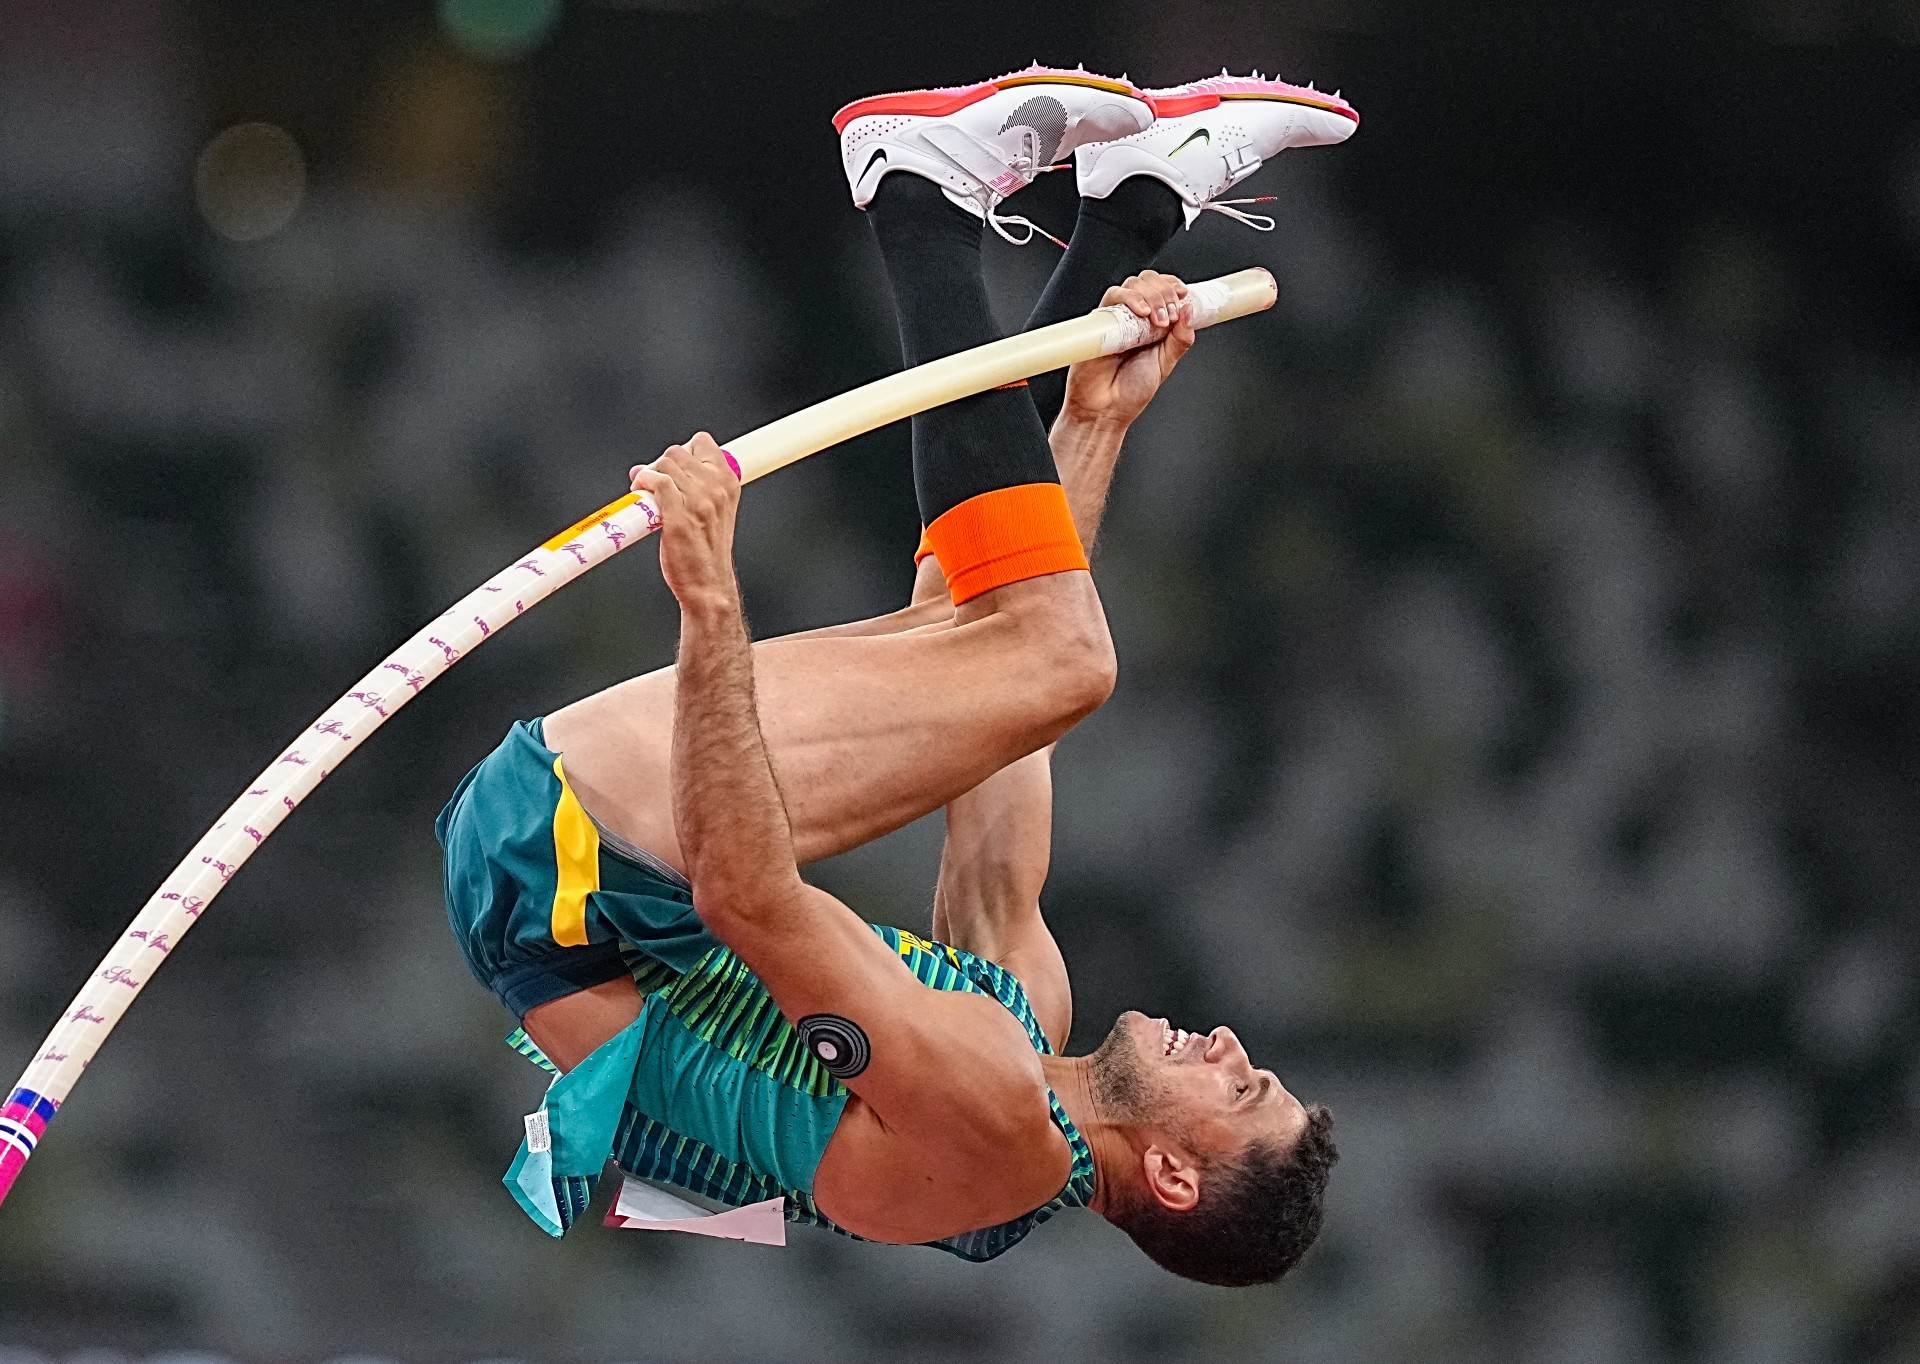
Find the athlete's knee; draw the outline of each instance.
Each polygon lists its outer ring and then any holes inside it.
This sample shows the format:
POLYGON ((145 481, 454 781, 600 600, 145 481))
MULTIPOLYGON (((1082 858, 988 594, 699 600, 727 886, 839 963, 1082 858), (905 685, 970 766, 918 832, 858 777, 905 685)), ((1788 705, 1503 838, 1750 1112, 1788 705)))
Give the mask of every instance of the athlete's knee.
POLYGON ((1058 698, 1066 714, 1075 722, 1096 710, 1111 697, 1117 682, 1117 657, 1104 615, 1096 612, 1091 618, 1076 621, 1077 627, 1060 646, 1062 656, 1055 666, 1059 689, 1058 698))
POLYGON ((1103 704, 1114 689, 1118 669, 1102 605, 1089 574, 1083 571, 1042 576, 1007 585, 972 600, 958 608, 957 619, 963 624, 991 619, 997 642, 993 669, 1000 678, 1020 680, 1015 692, 1021 699, 1023 722, 1046 733, 1049 740, 1103 704))
POLYGON ((1093 712, 1111 696, 1117 681, 1117 659, 1104 612, 1086 574, 1060 575, 1079 579, 1079 583, 1059 582, 1060 591, 1036 594, 1020 613, 1020 630, 1025 642, 1019 666, 1029 668, 1046 725, 1066 728, 1093 712))

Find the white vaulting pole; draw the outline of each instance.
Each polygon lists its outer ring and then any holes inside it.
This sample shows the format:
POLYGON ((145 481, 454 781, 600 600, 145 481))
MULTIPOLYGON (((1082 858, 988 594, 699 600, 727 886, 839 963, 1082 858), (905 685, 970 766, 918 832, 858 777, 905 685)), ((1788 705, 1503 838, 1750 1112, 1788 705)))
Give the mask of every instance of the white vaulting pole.
MULTIPOLYGON (((382 724, 454 663, 550 594, 660 527, 659 514, 648 498, 628 494, 575 523, 456 602, 359 681, 281 752, 196 843, 122 934, 62 1015, 0 1109, 0 1202, 4 1202, 53 1117, 139 993, 234 874, 306 797, 382 724)), ((1125 308, 1109 308, 952 355, 887 377, 773 422, 726 443, 748 483, 831 445, 942 404, 1101 355, 1132 349, 1161 335, 1125 308)), ((1189 287, 1199 328, 1267 309, 1276 297, 1269 272, 1257 267, 1189 287)))

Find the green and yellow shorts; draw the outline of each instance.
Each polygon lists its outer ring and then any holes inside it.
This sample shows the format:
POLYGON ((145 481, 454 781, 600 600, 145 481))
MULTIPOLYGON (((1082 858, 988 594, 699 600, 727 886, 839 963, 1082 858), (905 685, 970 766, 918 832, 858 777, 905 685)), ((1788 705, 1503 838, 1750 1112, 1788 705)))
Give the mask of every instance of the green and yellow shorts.
POLYGON ((445 855, 445 894, 451 927, 471 971, 518 1019, 540 1004, 629 974, 620 945, 630 944, 682 974, 718 944, 695 914, 688 885, 673 869, 636 849, 612 847, 567 784, 561 756, 544 745, 542 720, 515 723, 502 743, 464 777, 434 826, 445 855))

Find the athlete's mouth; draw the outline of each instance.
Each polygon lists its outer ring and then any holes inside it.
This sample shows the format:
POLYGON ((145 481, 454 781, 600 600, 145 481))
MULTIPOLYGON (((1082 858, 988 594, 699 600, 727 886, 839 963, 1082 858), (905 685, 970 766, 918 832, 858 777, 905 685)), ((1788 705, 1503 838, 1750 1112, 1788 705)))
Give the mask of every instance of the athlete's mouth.
POLYGON ((1163 1018, 1161 1022, 1163 1035, 1163 1055, 1170 1057, 1196 1038, 1196 1035, 1175 1027, 1163 1018))

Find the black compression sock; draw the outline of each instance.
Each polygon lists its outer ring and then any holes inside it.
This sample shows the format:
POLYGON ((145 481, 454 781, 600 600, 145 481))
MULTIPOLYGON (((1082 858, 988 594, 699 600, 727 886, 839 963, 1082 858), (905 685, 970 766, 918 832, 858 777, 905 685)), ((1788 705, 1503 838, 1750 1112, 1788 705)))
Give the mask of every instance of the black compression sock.
MULTIPOLYGON (((1067 251, 1055 269, 1026 325, 1028 330, 1081 315, 1097 307, 1105 289, 1151 264, 1182 223, 1182 201, 1169 186, 1145 174, 1124 178, 1106 199, 1083 198, 1067 251)), ((1050 428, 1063 403, 1067 372, 1055 371, 1032 379, 1032 394, 1043 423, 1050 428)))
MULTIPOLYGON (((893 287, 904 358, 909 366, 999 339, 1002 334, 993 317, 981 273, 982 222, 945 198, 937 184, 916 174, 901 172, 885 175, 868 211, 893 287)), ((915 485, 923 524, 929 525, 951 508, 979 494, 1001 488, 1059 480, 1044 428, 1026 392, 1018 388, 986 392, 936 408, 912 418, 915 485)))

